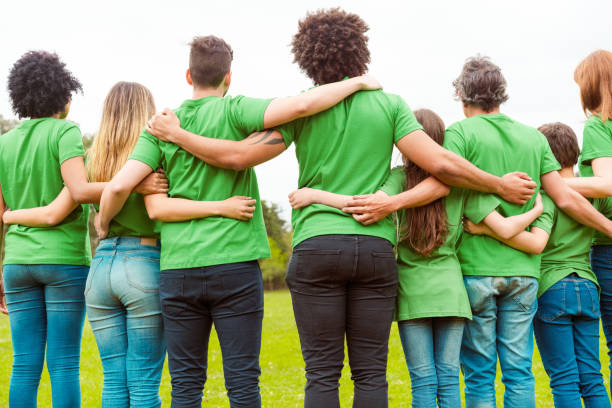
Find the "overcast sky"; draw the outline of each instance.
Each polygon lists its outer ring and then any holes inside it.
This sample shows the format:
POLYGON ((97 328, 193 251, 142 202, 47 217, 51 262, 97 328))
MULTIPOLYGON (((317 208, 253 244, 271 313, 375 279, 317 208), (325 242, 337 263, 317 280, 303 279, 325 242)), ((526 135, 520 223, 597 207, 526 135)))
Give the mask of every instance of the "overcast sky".
MULTIPOLYGON (((580 137, 584 120, 577 87, 573 81, 573 72, 579 61, 597 48, 612 49, 611 1, 418 1, 270 1, 98 1, 18 1, 2 2, 2 20, 0 27, 0 114, 14 118, 6 90, 6 79, 11 66, 26 50, 43 49, 57 52, 83 84, 84 94, 74 97, 69 119, 78 123, 84 133, 96 133, 104 98, 113 83, 123 80, 140 82, 152 90, 158 109, 176 107, 192 94, 183 76, 188 62, 188 43, 193 36, 214 34, 225 39, 234 48, 233 77, 229 93, 263 97, 292 95, 312 85, 292 61, 289 44, 300 19, 310 10, 338 6, 360 15, 370 26, 371 73, 379 79, 387 91, 402 95, 413 109, 427 107, 439 113, 448 125, 463 118, 460 104, 453 99, 452 80, 458 75, 465 58, 478 53, 490 56, 501 67, 508 82, 509 100, 501 109, 511 117, 533 126, 552 121, 561 121, 571 125, 580 137)), ((288 210, 287 194, 297 186, 297 165, 292 148, 278 158, 257 167, 261 198, 277 202, 288 210)))

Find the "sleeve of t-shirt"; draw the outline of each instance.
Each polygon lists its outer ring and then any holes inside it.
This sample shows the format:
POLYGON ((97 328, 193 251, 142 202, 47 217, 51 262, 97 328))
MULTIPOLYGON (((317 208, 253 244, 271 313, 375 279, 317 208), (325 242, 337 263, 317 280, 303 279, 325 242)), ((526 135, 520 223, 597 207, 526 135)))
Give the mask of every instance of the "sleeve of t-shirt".
POLYGON ((297 127, 297 122, 301 120, 299 119, 292 122, 277 127, 274 129, 280 132, 285 144, 287 148, 294 142, 298 132, 297 127))
POLYGON ((602 157, 612 157, 612 137, 606 130, 603 125, 597 126, 601 123, 586 123, 583 133, 583 146, 581 156, 582 163, 589 162, 594 159, 602 157))
POLYGON ((423 130, 422 125, 417 120, 414 114, 407 104, 402 98, 398 96, 397 101, 394 128, 394 143, 396 143, 405 136, 417 130, 423 130))
POLYGON ((531 224, 531 227, 536 227, 541 229, 545 231, 550 235, 553 225, 554 225, 555 213, 557 210, 556 206, 551 198, 544 194, 542 194, 543 207, 543 211, 541 215, 531 224))
POLYGON ((160 141, 149 133, 145 131, 142 132, 133 151, 129 158, 131 160, 137 160, 150 166, 153 171, 155 171, 160 167, 162 155, 161 154, 160 141))
POLYGON ((380 187, 379 189, 389 195, 395 195, 403 192, 405 188, 406 178, 403 166, 399 166, 392 169, 389 175, 385 181, 380 187))
POLYGON ((464 158, 467 158, 467 150, 465 137, 457 125, 453 125, 445 131, 443 147, 464 158))
POLYGON ((542 147, 542 154, 540 174, 545 174, 553 171, 557 171, 561 169, 560 165, 553 154, 549 144, 545 137, 546 136, 541 135, 543 140, 542 147))
POLYGON ((83 156, 85 152, 83 146, 82 135, 78 126, 69 126, 60 136, 58 146, 58 155, 60 164, 69 159, 74 157, 83 156))
POLYGON ((501 199, 494 194, 484 193, 472 190, 464 190, 465 198, 464 215, 476 224, 481 222, 500 205, 501 199))
POLYGON ((272 99, 261 99, 242 96, 238 96, 231 99, 230 106, 234 125, 247 136, 256 131, 260 131, 264 129, 264 115, 266 110, 272 99))

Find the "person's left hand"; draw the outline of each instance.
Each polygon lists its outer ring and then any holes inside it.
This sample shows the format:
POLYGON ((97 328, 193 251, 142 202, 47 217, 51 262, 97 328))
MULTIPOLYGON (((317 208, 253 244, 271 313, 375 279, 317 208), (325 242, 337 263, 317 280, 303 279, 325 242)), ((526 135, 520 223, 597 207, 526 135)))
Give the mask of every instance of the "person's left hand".
POLYGON ((163 170, 159 169, 158 171, 150 174, 144 179, 134 188, 134 192, 142 195, 157 194, 162 194, 168 192, 168 181, 163 170))
POLYGON ((94 225, 98 236, 100 240, 104 239, 107 237, 109 230, 109 226, 108 224, 104 225, 101 224, 101 219, 99 211, 95 216, 94 219, 94 225))
POLYGON ((163 141, 170 142, 174 142, 173 136, 180 128, 180 120, 172 110, 166 107, 162 112, 154 115, 148 122, 146 126, 146 131, 152 135, 163 141))
POLYGON ((354 219, 364 225, 370 225, 386 217, 394 211, 391 198, 382 191, 379 191, 375 194, 371 194, 354 196, 346 205, 342 210, 347 213, 352 214, 354 219))

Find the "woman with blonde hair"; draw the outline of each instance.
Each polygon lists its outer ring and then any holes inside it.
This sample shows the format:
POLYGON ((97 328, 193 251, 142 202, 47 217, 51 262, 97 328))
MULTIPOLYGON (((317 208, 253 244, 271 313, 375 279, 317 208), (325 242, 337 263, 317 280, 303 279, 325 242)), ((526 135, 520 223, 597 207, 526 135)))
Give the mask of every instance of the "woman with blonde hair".
MULTIPOLYGON (((149 219, 142 194, 132 193, 122 210, 112 220, 107 238, 102 240, 97 248, 85 287, 87 314, 96 339, 104 371, 104 385, 102 395, 102 407, 159 407, 161 403, 158 390, 166 351, 163 332, 159 295, 160 251, 158 222, 149 219)), ((153 96, 145 86, 131 82, 119 82, 113 86, 105 100, 100 128, 87 157, 87 166, 90 180, 105 183, 112 179, 128 159, 145 124, 155 112, 153 96)), ((235 197, 222 201, 213 202, 193 201, 167 197, 157 218, 164 221, 178 221, 215 215, 245 220, 252 217, 254 201, 247 197, 235 197)), ((52 203, 44 207, 5 212, 4 222, 45 226, 61 222, 77 205, 64 190, 52 203)), ((164 177, 154 177, 149 183, 151 192, 166 191, 167 183, 164 177)))

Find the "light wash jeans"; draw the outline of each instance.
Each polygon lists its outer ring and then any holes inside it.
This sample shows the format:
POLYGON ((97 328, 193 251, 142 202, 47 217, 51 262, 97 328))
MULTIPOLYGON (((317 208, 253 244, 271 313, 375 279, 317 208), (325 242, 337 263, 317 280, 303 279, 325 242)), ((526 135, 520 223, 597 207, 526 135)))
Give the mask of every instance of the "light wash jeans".
POLYGON ((498 356, 502 372, 502 381, 505 385, 504 408, 535 408, 535 380, 532 372, 533 336, 533 328, 532 321, 537 309, 537 296, 538 284, 536 278, 526 277, 499 277, 465 276, 464 280, 473 313, 473 320, 466 323, 461 352, 461 365, 464 375, 466 408, 490 408, 496 406, 495 387, 496 368, 498 356))
POLYGON ((115 237, 101 241, 95 253, 85 291, 88 318, 91 324, 98 347, 103 367, 104 383, 102 394, 102 408, 137 407, 160 407, 159 388, 166 349, 164 339, 159 294, 159 262, 160 250, 159 246, 140 245, 140 238, 130 237, 115 237))
POLYGON ((83 292, 89 268, 85 266, 63 265, 4 265, 3 275, 13 348, 13 364, 9 389, 9 408, 33 408, 37 406, 37 393, 46 353, 47 366, 51 381, 53 408, 71 408, 80 406, 80 395, 79 372, 81 340, 85 311, 83 292))
MULTIPOLYGON (((608 355, 610 358, 610 368, 612 371, 612 246, 605 246, 593 246, 591 252, 591 263, 592 269, 596 275, 601 290, 600 299, 601 320, 608 347, 608 355)), ((612 381, 612 377, 609 379, 612 381)))
POLYGON ((599 321, 600 313, 598 287, 592 282, 574 275, 570 275, 550 287, 538 300, 538 311, 534 320, 534 333, 545 369, 550 378, 550 384, 556 408, 582 408, 581 397, 586 408, 610 408, 610 401, 603 383, 599 358, 599 321))
POLYGON ((455 317, 438 317, 406 320, 398 322, 398 328, 411 380, 412 398, 412 407, 417 408, 461 408, 461 400, 459 382, 459 359, 464 327, 466 319, 455 317))

